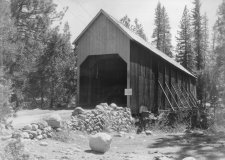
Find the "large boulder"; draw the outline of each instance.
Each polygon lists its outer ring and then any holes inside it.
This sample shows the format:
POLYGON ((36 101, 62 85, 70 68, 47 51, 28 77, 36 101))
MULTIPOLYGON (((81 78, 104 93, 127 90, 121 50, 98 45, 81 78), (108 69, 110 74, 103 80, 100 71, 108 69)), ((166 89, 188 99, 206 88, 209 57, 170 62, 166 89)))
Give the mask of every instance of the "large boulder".
POLYGON ((89 145, 91 149, 92 150, 96 152, 104 153, 110 149, 110 145, 112 140, 112 137, 109 135, 105 133, 97 133, 97 134, 90 136, 89 141, 89 145))
POLYGON ((61 119, 60 115, 56 114, 54 114, 49 117, 44 120, 48 123, 49 127, 50 126, 53 128, 58 128, 62 127, 62 117, 61 119))
POLYGON ((76 107, 72 113, 72 117, 73 116, 85 113, 85 110, 84 109, 80 107, 76 107))

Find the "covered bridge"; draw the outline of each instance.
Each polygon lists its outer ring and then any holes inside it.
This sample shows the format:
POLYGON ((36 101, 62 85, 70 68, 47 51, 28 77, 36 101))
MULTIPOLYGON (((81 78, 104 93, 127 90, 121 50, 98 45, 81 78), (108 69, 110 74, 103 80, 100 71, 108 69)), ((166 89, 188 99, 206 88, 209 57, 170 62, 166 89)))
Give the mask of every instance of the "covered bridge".
POLYGON ((82 32, 75 40, 73 43, 76 47, 75 51, 78 57, 78 95, 77 100, 79 105, 83 107, 91 108, 100 103, 104 102, 111 103, 113 102, 121 106, 126 106, 130 107, 133 114, 138 113, 139 107, 141 105, 146 105, 150 111, 157 112, 160 110, 174 110, 190 108, 196 103, 195 97, 196 97, 196 77, 174 60, 155 48, 128 29, 122 24, 104 11, 100 10, 98 13, 82 32))

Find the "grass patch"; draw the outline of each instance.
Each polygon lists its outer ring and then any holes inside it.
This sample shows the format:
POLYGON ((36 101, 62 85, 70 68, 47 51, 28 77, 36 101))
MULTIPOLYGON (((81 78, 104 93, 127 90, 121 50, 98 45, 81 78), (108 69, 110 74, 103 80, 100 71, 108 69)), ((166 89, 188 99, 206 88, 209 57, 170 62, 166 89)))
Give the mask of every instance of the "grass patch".
POLYGON ((75 141, 74 136, 75 138, 75 133, 69 129, 64 129, 60 131, 53 131, 52 138, 54 140, 66 143, 70 143, 75 141))

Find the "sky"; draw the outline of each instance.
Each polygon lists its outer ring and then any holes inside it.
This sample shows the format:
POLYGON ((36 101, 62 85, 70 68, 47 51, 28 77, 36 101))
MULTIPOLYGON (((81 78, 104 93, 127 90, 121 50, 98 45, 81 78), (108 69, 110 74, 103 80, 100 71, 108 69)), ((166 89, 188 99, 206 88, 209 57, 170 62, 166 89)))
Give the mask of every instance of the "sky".
MULTIPOLYGON (((157 4, 159 2, 164 6, 168 14, 171 28, 172 42, 173 46, 177 45, 176 44, 176 39, 175 37, 179 29, 179 25, 183 12, 185 5, 187 6, 190 11, 195 6, 192 4, 193 0, 53 0, 58 6, 58 10, 62 10, 63 7, 68 7, 68 11, 66 13, 64 17, 63 22, 68 22, 70 27, 71 37, 71 41, 74 41, 75 39, 98 12, 101 8, 114 17, 119 20, 125 15, 128 15, 133 21, 136 17, 142 25, 149 42, 152 41, 151 37, 153 32, 154 26, 154 19, 155 15, 154 15, 157 4)), ((219 6, 222 2, 222 0, 201 0, 201 14, 206 13, 208 17, 209 21, 209 25, 210 37, 212 33, 212 28, 216 20, 216 14, 219 6)))

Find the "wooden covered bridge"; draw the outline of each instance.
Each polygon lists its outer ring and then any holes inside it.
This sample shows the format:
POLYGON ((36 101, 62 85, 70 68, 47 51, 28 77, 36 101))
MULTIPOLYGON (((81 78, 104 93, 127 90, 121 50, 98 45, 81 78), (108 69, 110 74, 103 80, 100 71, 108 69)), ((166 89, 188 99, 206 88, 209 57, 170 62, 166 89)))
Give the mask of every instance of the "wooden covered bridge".
POLYGON ((196 97, 196 77, 174 60, 155 48, 125 27, 118 21, 101 9, 98 13, 82 32, 75 40, 73 43, 75 45, 78 58, 78 105, 89 108, 93 107, 97 104, 104 102, 111 103, 113 102, 119 105, 130 107, 133 114, 138 113, 139 107, 141 105, 146 105, 150 111, 157 112, 160 110, 180 110, 193 108, 197 106, 196 97))

